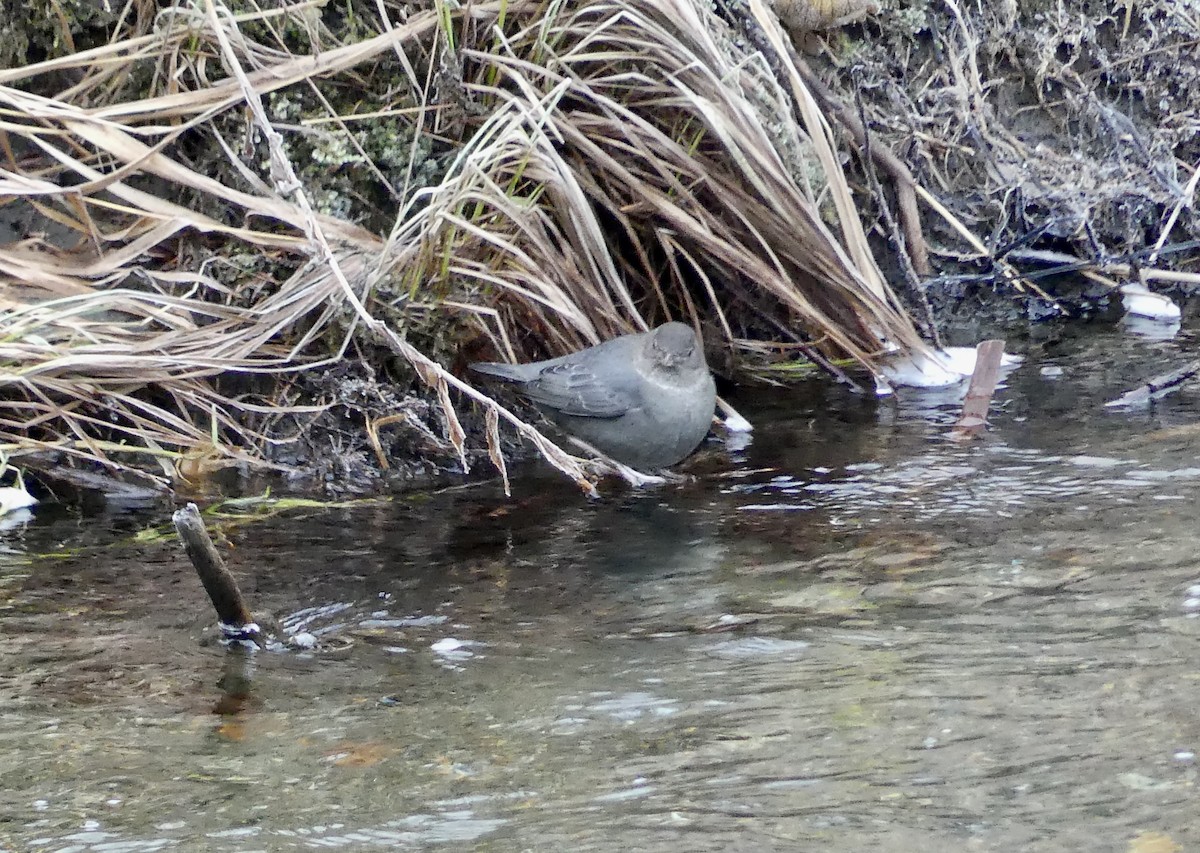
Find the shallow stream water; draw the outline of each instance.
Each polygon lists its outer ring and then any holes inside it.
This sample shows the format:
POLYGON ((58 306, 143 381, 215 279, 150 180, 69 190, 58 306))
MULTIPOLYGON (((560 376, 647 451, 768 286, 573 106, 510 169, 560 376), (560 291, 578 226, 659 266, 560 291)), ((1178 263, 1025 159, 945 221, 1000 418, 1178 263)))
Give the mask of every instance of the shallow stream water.
POLYGON ((1200 390, 1192 387, 1138 412, 1104 409, 1103 402, 1196 355, 1194 341, 1150 342, 1113 332, 1028 344, 1029 358, 998 393, 987 435, 973 443, 945 439, 959 406, 936 398, 868 401, 821 382, 795 391, 758 391, 737 402, 758 426, 750 446, 732 453, 714 439, 692 466, 697 482, 633 495, 610 485, 605 499, 590 503, 546 471, 521 472, 510 501, 492 484, 341 509, 294 509, 266 519, 212 522, 252 604, 323 640, 318 652, 263 652, 249 660, 204 640, 214 619, 193 572, 174 540, 144 533, 170 528, 163 514, 71 515, 48 508, 0 534, 0 851, 250 851, 411 849, 500 851, 1071 850, 1164 853, 1200 845, 1196 752, 1200 750, 1200 390))

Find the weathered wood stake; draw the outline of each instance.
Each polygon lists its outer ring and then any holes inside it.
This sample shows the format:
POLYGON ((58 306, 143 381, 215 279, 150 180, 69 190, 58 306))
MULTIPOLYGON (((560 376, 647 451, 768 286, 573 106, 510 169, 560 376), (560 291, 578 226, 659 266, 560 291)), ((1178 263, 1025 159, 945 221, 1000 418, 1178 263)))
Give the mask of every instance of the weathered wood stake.
POLYGON ((221 630, 227 639, 261 644, 262 630, 255 622, 245 602, 235 579, 226 567, 207 531, 197 507, 194 503, 188 503, 185 508, 175 511, 172 520, 186 551, 218 615, 221 630))
POLYGON ((999 370, 1004 352, 1005 341, 993 339, 980 343, 977 347, 976 365, 968 389, 961 415, 949 437, 960 440, 975 437, 985 425, 988 411, 999 377, 999 370))

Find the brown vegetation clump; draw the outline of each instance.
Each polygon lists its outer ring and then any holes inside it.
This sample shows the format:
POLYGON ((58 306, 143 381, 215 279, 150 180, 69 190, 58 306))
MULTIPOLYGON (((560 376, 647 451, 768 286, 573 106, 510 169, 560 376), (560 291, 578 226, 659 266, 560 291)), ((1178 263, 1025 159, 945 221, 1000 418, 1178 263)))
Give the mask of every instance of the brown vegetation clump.
POLYGON ((1200 111, 1199 16, 1171 0, 1121 6, 1081 0, 1045 0, 969 4, 954 0, 920 1, 888 4, 866 19, 856 39, 830 38, 815 65, 841 101, 857 103, 877 145, 895 153, 909 166, 929 206, 944 205, 946 215, 926 218, 933 256, 943 271, 961 273, 965 263, 982 274, 939 281, 949 297, 962 298, 964 281, 1029 293, 1033 316, 1052 311, 1063 293, 1050 286, 1070 283, 1044 274, 1077 267, 1108 288, 1128 277, 1180 287, 1184 293, 1196 285, 1194 242, 1200 238, 1200 223, 1191 211, 1200 159, 1195 120, 1200 111))
POLYGON ((467 464, 471 452, 456 409, 465 396, 484 407, 488 455, 503 466, 496 423, 505 418, 567 473, 586 483, 577 462, 450 370, 455 352, 482 334, 503 357, 554 354, 676 315, 707 322, 727 348, 752 335, 792 339, 820 360, 850 357, 869 367, 883 345, 922 346, 867 252, 851 198, 823 128, 807 135, 792 107, 804 94, 798 78, 777 80, 758 53, 737 47, 729 27, 703 6, 665 0, 554 6, 486 2, 466 9, 291 5, 235 10, 212 0, 197 5, 130 4, 104 44, 0 74, 8 119, 0 137, 7 160, 0 187, 13 222, 36 215, 41 230, 0 250, 0 271, 7 279, 0 432, 10 451, 39 449, 117 467, 145 455, 162 462, 162 479, 174 480, 226 459, 259 466, 305 460, 282 449, 334 408, 353 421, 387 467, 386 432, 407 429, 467 464), (824 210, 794 172, 801 159, 823 175, 824 210), (317 372, 342 370, 347 382, 324 398, 311 399, 317 372), (418 384, 432 392, 433 409, 411 404, 418 384), (380 352, 402 357, 396 373, 380 352))
MULTIPOLYGON (((862 74, 824 75, 845 97, 816 102, 821 89, 763 0, 618 0, 547 5, 508 0, 464 6, 357 2, 130 2, 96 17, 57 3, 58 28, 48 44, 34 32, 0 41, 11 66, 0 72, 0 219, 16 232, 0 244, 0 450, 40 465, 104 466, 172 485, 222 465, 309 471, 348 490, 405 458, 453 460, 461 470, 485 455, 503 471, 502 420, 587 489, 591 475, 529 423, 463 379, 462 362, 472 357, 543 358, 672 318, 691 319, 732 366, 764 352, 800 352, 829 369, 842 358, 874 372, 882 352, 925 347, 874 260, 830 125, 851 128, 880 202, 879 178, 896 190, 900 215, 888 232, 924 271, 916 194, 955 229, 939 232, 941 254, 988 250, 973 232, 1032 210, 1034 181, 1022 179, 1021 201, 993 194, 1020 166, 1040 176, 1063 158, 1037 158, 995 114, 990 68, 1018 62, 1031 74, 1029 48, 982 51, 977 33, 1000 12, 970 20, 954 5, 882 10, 855 30, 861 36, 890 21, 925 87, 917 91, 894 40, 854 42, 859 64, 885 74, 857 99, 848 89, 862 74), (977 187, 956 202, 957 219, 934 197, 960 183, 977 187), (938 52, 951 58, 944 66, 916 62, 938 52), (888 149, 907 154, 915 178, 888 149)), ((1055 81, 1065 99, 1071 74, 1043 44, 1034 80, 1055 81)), ((818 0, 827 25, 866 7, 818 0)), ((1159 212, 1171 195, 1149 188, 1146 202, 1159 212)), ((1118 121, 1101 101, 1095 119, 1118 121)), ((1094 104, 1085 85, 1072 103, 1094 104)))

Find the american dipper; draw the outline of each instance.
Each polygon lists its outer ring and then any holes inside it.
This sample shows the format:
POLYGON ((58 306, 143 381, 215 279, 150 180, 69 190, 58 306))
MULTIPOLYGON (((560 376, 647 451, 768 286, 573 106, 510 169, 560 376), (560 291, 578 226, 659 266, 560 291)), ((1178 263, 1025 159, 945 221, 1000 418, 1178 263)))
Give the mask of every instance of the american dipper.
POLYGON ((473 363, 471 370, 511 382, 563 431, 621 463, 645 472, 673 465, 692 453, 707 434, 714 412, 716 392, 700 343, 691 327, 679 322, 669 322, 647 333, 624 335, 566 356, 527 364, 473 363))

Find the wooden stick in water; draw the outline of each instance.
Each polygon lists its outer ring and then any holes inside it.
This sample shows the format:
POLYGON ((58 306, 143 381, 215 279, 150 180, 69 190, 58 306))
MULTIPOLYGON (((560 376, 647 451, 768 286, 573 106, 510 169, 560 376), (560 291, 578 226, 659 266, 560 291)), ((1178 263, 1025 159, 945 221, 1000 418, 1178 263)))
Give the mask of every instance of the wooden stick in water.
POLYGON ((236 581, 225 565, 206 529, 197 507, 194 503, 188 503, 186 507, 175 512, 172 520, 187 553, 217 613, 222 631, 227 639, 254 642, 261 645, 261 631, 246 605, 236 581))
POLYGON ((1123 394, 1118 398, 1105 403, 1105 407, 1135 407, 1146 406, 1153 402, 1179 390, 1188 381, 1200 372, 1200 360, 1196 360, 1174 370, 1153 377, 1142 385, 1123 394))
POLYGON ((1001 360, 1004 353, 1004 340, 992 339, 979 344, 977 348, 977 360, 968 389, 961 416, 951 433, 952 438, 961 440, 975 437, 986 423, 986 418, 995 389, 998 382, 1001 360))

